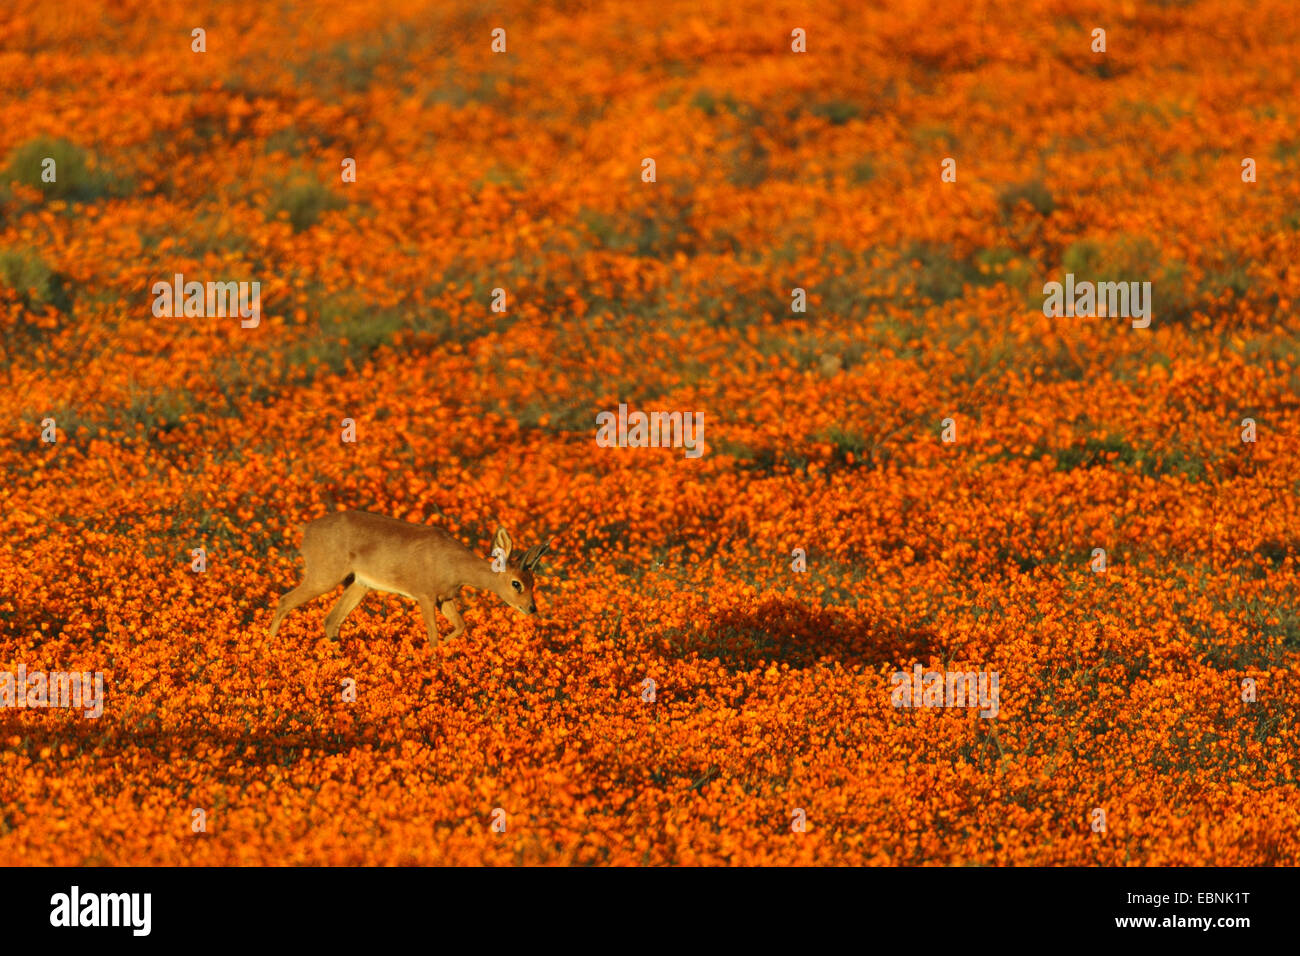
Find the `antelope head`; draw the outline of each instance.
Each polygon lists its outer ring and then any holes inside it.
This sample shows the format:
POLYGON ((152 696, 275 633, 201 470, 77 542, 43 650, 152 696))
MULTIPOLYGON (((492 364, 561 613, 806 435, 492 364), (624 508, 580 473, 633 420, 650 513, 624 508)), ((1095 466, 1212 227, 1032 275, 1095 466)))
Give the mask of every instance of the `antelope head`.
POLYGON ((526 614, 533 615, 538 612, 533 593, 534 585, 534 571, 541 557, 546 553, 553 538, 542 544, 534 546, 521 554, 515 550, 508 532, 503 528, 499 528, 493 540, 493 557, 504 561, 504 568, 496 576, 496 593, 508 604, 526 614))

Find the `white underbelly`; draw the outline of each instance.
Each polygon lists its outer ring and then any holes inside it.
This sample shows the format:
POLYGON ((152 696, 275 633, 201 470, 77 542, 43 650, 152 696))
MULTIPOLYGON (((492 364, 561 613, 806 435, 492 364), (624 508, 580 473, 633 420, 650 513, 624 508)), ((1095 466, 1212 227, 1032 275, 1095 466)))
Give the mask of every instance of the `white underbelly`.
POLYGON ((393 593, 411 598, 415 596, 394 585, 375 580, 358 573, 354 575, 356 581, 369 588, 388 593, 393 593))

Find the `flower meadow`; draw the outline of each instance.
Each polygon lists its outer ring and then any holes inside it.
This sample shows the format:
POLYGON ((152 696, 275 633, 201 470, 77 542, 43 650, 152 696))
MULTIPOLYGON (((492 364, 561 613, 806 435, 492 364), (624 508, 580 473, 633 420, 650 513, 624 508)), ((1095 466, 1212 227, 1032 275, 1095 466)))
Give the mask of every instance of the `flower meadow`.
POLYGON ((1300 445, 1300 72, 1300 23, 1289 0, 832 4, 411 0, 261 4, 13 0, 0 11, 0 523, 0 670, 103 675, 102 715, 52 705, 0 708, 0 863, 62 865, 494 864, 1295 865, 1300 862, 1300 496, 1293 456, 1300 445), (339 591, 302 606, 268 637, 275 602, 301 577, 301 525, 347 508, 443 527, 486 559, 498 526, 523 547, 554 539, 537 572, 535 618, 479 590, 461 593, 467 632, 432 646, 412 599, 373 593, 328 641, 321 625, 339 591), (1043 286, 1071 277, 1150 284, 1149 327, 1105 307, 1048 315, 1043 286), (597 419, 621 408, 698 421, 699 450, 597 439, 597 419), (896 674, 996 674, 997 713, 897 694, 896 674), (250 313, 189 299, 188 282, 247 284, 250 313), (161 308, 158 283, 183 293, 161 308))

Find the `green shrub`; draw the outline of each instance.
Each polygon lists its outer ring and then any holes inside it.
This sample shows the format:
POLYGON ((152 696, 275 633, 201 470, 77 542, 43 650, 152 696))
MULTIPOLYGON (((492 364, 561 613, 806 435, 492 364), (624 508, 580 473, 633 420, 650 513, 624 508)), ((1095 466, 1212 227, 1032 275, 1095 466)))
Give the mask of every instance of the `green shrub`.
POLYGON ((115 175, 100 165, 93 155, 67 140, 40 137, 21 144, 10 153, 4 169, 5 182, 18 182, 42 191, 48 198, 72 201, 92 201, 107 197, 128 195, 132 188, 127 179, 115 175), (43 163, 47 159, 54 159, 55 182, 42 182, 43 163))
POLYGON ((1121 236, 1110 240, 1085 239, 1074 243, 1063 254, 1062 271, 1076 275, 1076 281, 1107 282, 1151 281, 1153 303, 1152 318, 1182 321, 1190 316, 1194 302, 1185 282, 1186 266, 1180 260, 1164 257, 1158 245, 1154 241, 1144 237, 1121 236))
POLYGON ((931 149, 941 145, 949 150, 956 146, 956 137, 950 127, 944 124, 922 124, 912 129, 910 134, 914 143, 923 148, 931 149))
POLYGON ((1003 246, 979 251, 975 256, 975 260, 979 267, 990 276, 999 278, 1012 288, 1020 290, 1027 289, 1032 275, 1028 265, 1013 248, 1003 246))
POLYGON ((829 121, 833 125, 844 125, 859 115, 861 111, 860 107, 853 103, 841 100, 833 100, 812 106, 810 112, 829 121))
POLYGON ((853 182, 861 184, 870 182, 876 178, 877 174, 877 170, 873 161, 869 158, 864 158, 853 165, 850 172, 850 177, 853 182))
POLYGON ((861 463, 865 457, 869 457, 874 442, 860 433, 840 428, 834 427, 816 436, 822 441, 830 443, 832 447, 832 461, 841 464, 848 462, 849 456, 853 457, 855 463, 861 463))
POLYGON ((1009 216, 1023 202, 1028 203, 1040 216, 1051 215, 1057 207, 1049 189, 1039 178, 1020 183, 1008 185, 1001 190, 998 197, 999 206, 1004 216, 1009 216))
POLYGON ((962 295, 966 286, 990 286, 996 284, 998 278, 981 270, 975 261, 958 259, 951 248, 944 244, 924 242, 912 242, 902 249, 898 265, 899 274, 904 277, 904 285, 913 288, 919 296, 939 306, 962 295))
POLYGON ((428 307, 422 309, 406 306, 378 306, 354 295, 322 296, 314 310, 319 316, 319 331, 307 339, 285 348, 286 365, 292 370, 290 380, 310 380, 320 373, 342 373, 350 365, 360 367, 380 348, 391 343, 400 332, 431 334, 439 340, 452 332, 445 315, 428 307))
POLYGON ((690 221, 694 206, 691 195, 683 193, 672 193, 666 201, 649 209, 631 210, 616 216, 596 210, 586 209, 578 211, 579 224, 606 249, 648 258, 669 258, 679 252, 693 253, 699 238, 690 221))
POLYGON ((279 184, 267 210, 268 218, 273 219, 279 218, 282 213, 286 215, 294 230, 299 232, 314 226, 324 212, 345 208, 347 201, 313 177, 305 173, 295 173, 279 184))
POLYGON ((728 93, 719 97, 709 90, 705 89, 696 92, 692 98, 691 105, 709 116, 717 116, 721 110, 752 123, 757 120, 759 115, 755 109, 748 104, 737 100, 732 94, 728 93))
POLYGON ((63 313, 70 309, 71 300, 61 276, 52 270, 36 252, 22 249, 0 249, 0 284, 16 292, 28 309, 42 310, 50 304, 63 313))

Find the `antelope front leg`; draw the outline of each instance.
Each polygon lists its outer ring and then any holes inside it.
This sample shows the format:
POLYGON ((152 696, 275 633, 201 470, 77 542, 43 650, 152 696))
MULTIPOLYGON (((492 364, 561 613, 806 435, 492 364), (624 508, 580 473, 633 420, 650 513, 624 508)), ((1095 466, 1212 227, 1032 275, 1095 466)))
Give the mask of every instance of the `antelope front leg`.
POLYGON ((449 636, 448 640, 453 640, 465 631, 465 624, 458 610, 454 601, 449 599, 441 603, 440 607, 443 614, 453 625, 453 631, 449 636))
POLYGON ((430 598, 421 597, 419 601, 421 612, 426 625, 428 644, 436 647, 440 642, 437 626, 435 604, 430 598))

